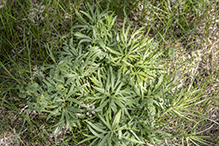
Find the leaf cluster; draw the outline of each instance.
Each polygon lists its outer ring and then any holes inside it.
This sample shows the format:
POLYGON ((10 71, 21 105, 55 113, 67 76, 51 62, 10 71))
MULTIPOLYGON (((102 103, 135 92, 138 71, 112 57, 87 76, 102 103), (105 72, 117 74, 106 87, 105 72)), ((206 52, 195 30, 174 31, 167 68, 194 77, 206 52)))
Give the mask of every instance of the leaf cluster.
POLYGON ((169 131, 165 127, 169 124, 166 118, 181 117, 181 122, 190 121, 194 121, 188 116, 193 116, 188 109, 195 102, 199 99, 199 95, 194 96, 196 92, 185 94, 180 94, 181 89, 181 85, 175 85, 175 80, 165 76, 165 72, 160 57, 162 53, 157 46, 156 42, 145 37, 143 29, 132 28, 131 24, 127 24, 127 20, 125 19, 121 30, 115 26, 116 18, 113 13, 106 11, 100 11, 99 7, 87 4, 88 11, 82 11, 76 12, 80 24, 72 27, 73 36, 66 41, 62 51, 59 51, 56 58, 48 46, 48 52, 53 63, 45 66, 45 77, 39 77, 28 84, 25 89, 21 91, 21 97, 28 99, 29 111, 35 111, 47 114, 47 120, 53 123, 53 128, 57 137, 63 126, 73 132, 75 127, 81 129, 81 134, 77 134, 75 139, 79 143, 87 143, 91 145, 141 145, 145 144, 150 145, 160 145, 164 142, 168 145, 168 137, 181 137, 189 139, 186 134, 180 136, 177 132, 169 131), (80 141, 80 135, 88 137, 80 141))

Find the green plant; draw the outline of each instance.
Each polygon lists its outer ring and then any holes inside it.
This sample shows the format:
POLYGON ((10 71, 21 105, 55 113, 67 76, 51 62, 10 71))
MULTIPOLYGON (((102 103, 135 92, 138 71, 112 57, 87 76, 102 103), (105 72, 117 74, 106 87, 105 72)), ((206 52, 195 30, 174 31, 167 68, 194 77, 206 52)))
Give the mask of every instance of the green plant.
POLYGON ((82 123, 86 122, 92 127, 88 127, 93 134, 96 133, 92 129, 96 122, 100 123, 101 119, 106 122, 103 126, 109 126, 102 129, 110 128, 113 133, 107 134, 104 132, 102 136, 106 138, 115 132, 117 138, 113 138, 108 143, 116 143, 116 141, 123 141, 118 139, 118 134, 127 140, 143 143, 134 132, 129 130, 129 126, 126 126, 119 130, 118 124, 124 124, 128 121, 133 119, 129 113, 137 107, 136 102, 143 98, 146 84, 155 80, 162 72, 162 66, 159 66, 157 58, 159 55, 154 47, 152 42, 146 38, 142 39, 142 35, 138 36, 143 31, 134 29, 130 35, 130 24, 127 29, 124 21, 123 31, 116 30, 114 25, 116 17, 112 14, 108 16, 108 12, 99 12, 99 8, 95 9, 88 5, 91 15, 85 12, 81 12, 89 18, 88 23, 78 12, 77 15, 82 25, 76 25, 73 29, 79 28, 75 34, 76 39, 71 39, 69 43, 63 48, 64 51, 60 52, 59 60, 55 59, 52 53, 49 53, 55 65, 48 65, 45 70, 49 72, 49 76, 39 78, 39 81, 29 84, 22 96, 27 96, 30 101, 28 101, 29 109, 38 111, 39 113, 44 112, 48 113, 48 120, 52 117, 59 121, 54 122, 56 127, 62 127, 66 124, 68 130, 75 126, 81 126, 82 123), (133 136, 123 136, 122 129, 130 132, 133 136), (124 121, 120 120, 120 116, 124 117, 124 121), (88 105, 92 105, 91 109, 88 105))
POLYGON ((42 1, 21 1, 17 0, 9 1, 3 0, 0 4, 0 117, 0 130, 1 144, 8 145, 3 139, 22 145, 76 145, 80 142, 96 145, 110 138, 112 144, 125 145, 131 145, 139 141, 154 145, 165 145, 203 145, 207 144, 218 145, 218 140, 218 71, 219 67, 218 58, 218 1, 201 0, 171 0, 167 1, 161 0, 123 0, 98 0, 92 1, 103 8, 98 11, 97 7, 86 5, 86 0, 42 1), (146 67, 141 65, 141 61, 144 57, 145 48, 148 48, 148 53, 152 58, 142 62, 150 64, 146 67), (142 24, 146 28, 138 30, 142 24), (83 12, 78 13, 77 10, 83 10, 83 12), (63 97, 69 97, 66 101, 63 97), (110 9, 114 14, 110 13, 110 9), (80 24, 72 28, 76 24, 80 24), (132 35, 134 39, 130 39, 132 35), (69 78, 73 78, 71 82, 69 78), (144 37, 154 38, 150 39, 144 37))
POLYGON ((53 144, 52 139, 50 144, 46 143, 50 140, 49 135, 45 136, 45 129, 41 129, 40 127, 44 119, 39 117, 40 121, 35 122, 38 117, 32 116, 28 118, 25 114, 23 108, 25 109, 26 105, 26 99, 18 96, 18 91, 16 87, 18 85, 24 85, 32 80, 37 74, 43 72, 38 72, 39 66, 41 67, 45 62, 49 62, 45 44, 47 43, 51 45, 54 50, 61 48, 62 43, 60 37, 70 31, 70 27, 75 23, 74 14, 74 8, 80 7, 81 0, 77 0, 77 2, 73 4, 70 0, 64 1, 21 1, 17 0, 9 1, 4 0, 0 2, 0 100, 1 104, 0 109, 0 116, 1 122, 0 129, 0 135, 9 133, 13 133, 12 129, 16 130, 21 139, 25 141, 24 143, 28 145, 37 142, 41 144, 49 145, 53 144))
POLYGON ((47 122, 52 123, 52 128, 56 138, 64 126, 73 133, 73 140, 77 143, 86 143, 92 145, 140 145, 144 144, 151 145, 162 145, 171 143, 174 138, 181 140, 182 145, 186 139, 187 144, 199 142, 206 144, 202 137, 197 135, 202 132, 197 132, 197 125, 206 118, 199 112, 193 110, 199 104, 206 101, 202 98, 202 86, 190 92, 190 88, 183 87, 184 84, 178 84, 175 74, 170 75, 169 73, 164 71, 163 61, 160 57, 162 54, 156 42, 144 37, 144 29, 131 28, 131 24, 127 25, 126 18, 121 29, 118 29, 115 24, 116 18, 113 13, 106 11, 100 11, 99 7, 87 4, 87 11, 76 12, 80 24, 72 27, 72 36, 65 43, 63 50, 54 55, 48 45, 48 52, 50 57, 53 62, 45 66, 42 70, 36 69, 37 72, 42 74, 33 73, 34 75, 31 82, 27 84, 25 88, 20 90, 20 97, 26 99, 29 107, 28 111, 37 111, 38 114, 46 114, 46 118, 47 122), (169 119, 178 121, 176 125, 169 123, 169 119), (171 130, 167 127, 173 127, 176 130, 171 130), (185 127, 189 127, 187 131, 183 131, 185 127))

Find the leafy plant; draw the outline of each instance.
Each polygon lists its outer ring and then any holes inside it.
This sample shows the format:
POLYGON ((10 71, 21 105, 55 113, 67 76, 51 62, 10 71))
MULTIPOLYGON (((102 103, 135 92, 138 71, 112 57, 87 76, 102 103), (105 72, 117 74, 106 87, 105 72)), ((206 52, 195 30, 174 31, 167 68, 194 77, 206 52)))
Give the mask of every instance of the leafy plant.
MULTIPOLYGON (((160 144, 169 143, 169 138, 182 138, 183 143, 185 139, 190 143, 187 133, 180 135, 177 130, 173 132, 167 128, 170 124, 167 119, 177 118, 180 117, 179 127, 188 120, 190 125, 197 123, 195 119, 191 118, 190 112, 196 102, 202 97, 194 92, 184 94, 189 91, 186 87, 185 90, 182 85, 176 84, 175 76, 164 76, 168 74, 164 70, 160 56, 162 53, 157 46, 156 42, 144 37, 144 29, 131 28, 131 24, 127 25, 127 20, 125 19, 121 30, 115 26, 116 18, 113 13, 106 11, 101 12, 98 6, 87 4, 88 11, 84 11, 76 12, 80 24, 72 27, 72 32, 74 36, 67 40, 62 51, 58 52, 56 58, 48 46, 48 52, 53 63, 44 67, 44 75, 36 76, 31 82, 26 85, 25 89, 21 91, 20 97, 28 99, 27 103, 29 107, 28 111, 37 111, 38 114, 44 113, 47 117, 47 121, 53 123, 52 127, 56 136, 57 136, 64 126, 73 133, 74 139, 80 143, 87 143, 91 145, 140 145, 144 144, 151 145, 160 144), (74 128, 81 129, 79 134, 74 134, 74 128), (88 137, 82 140, 82 135, 88 137)), ((198 115, 197 118, 205 118, 198 115)))

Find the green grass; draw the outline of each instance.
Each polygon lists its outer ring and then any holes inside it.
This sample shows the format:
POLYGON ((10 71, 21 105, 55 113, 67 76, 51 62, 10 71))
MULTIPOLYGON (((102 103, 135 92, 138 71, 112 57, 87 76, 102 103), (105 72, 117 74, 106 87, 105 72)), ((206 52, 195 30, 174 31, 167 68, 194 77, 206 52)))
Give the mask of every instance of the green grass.
MULTIPOLYGON (((0 4, 0 105, 0 130, 0 142, 16 145, 76 145, 83 140, 82 145, 101 144, 109 135, 105 134, 110 123, 114 130, 110 138, 113 145, 119 142, 125 145, 132 145, 136 143, 148 145, 201 145, 219 145, 218 119, 219 112, 218 108, 219 102, 219 48, 218 36, 219 6, 218 1, 198 0, 184 0, 172 1, 156 0, 94 1, 97 7, 92 12, 86 1, 78 0, 74 2, 70 0, 61 1, 51 0, 37 2, 27 1, 10 1, 3 0, 0 4), (74 100, 62 103, 72 107, 75 101, 74 107, 89 112, 90 107, 77 105, 76 99, 81 103, 98 106, 103 109, 103 112, 90 118, 85 116, 74 123, 69 123, 66 115, 61 116, 66 108, 60 105, 58 114, 47 114, 56 108, 46 108, 45 102, 52 99, 43 100, 43 94, 46 98, 56 93, 64 96, 68 95, 61 89, 65 88, 71 91, 71 87, 61 76, 69 76, 70 72, 80 73, 84 77, 75 82, 74 100), (116 92, 120 93, 122 97, 130 96, 129 103, 123 97, 116 108, 109 104, 110 108, 102 102, 107 100, 101 91, 114 88, 114 78, 120 79, 119 69, 122 69, 121 76, 127 85, 121 85, 121 89, 115 86, 116 92), (144 52, 144 48, 150 48, 154 58, 146 61, 153 67, 162 65, 161 72, 155 72, 151 70, 140 70, 152 77, 147 83, 148 76, 136 73, 132 79, 133 72, 141 69, 131 68, 129 65, 142 60, 140 56, 144 52), (133 39, 133 44, 142 45, 142 52, 134 53, 135 49, 129 55, 124 46, 124 52, 118 49, 115 44, 127 43, 126 37, 131 37, 133 32, 142 28, 133 39), (86 51, 98 51, 93 48, 105 45, 110 46, 111 50, 102 50, 98 57, 86 55, 86 51), (97 8, 108 13, 109 19, 101 21, 94 16, 98 16, 97 8), (69 54, 68 48, 76 47, 76 52, 81 53, 82 58, 69 54), (102 96, 103 101, 90 98, 82 98, 82 91, 88 96, 102 96), (64 63, 70 59, 81 60, 77 64, 81 67, 64 63), (115 132, 124 125, 122 131, 123 141, 118 139, 119 133, 115 132), (53 83, 54 89, 45 84, 45 78, 53 83), (96 68, 94 72, 84 75, 89 67, 96 68), (82 62, 95 63, 90 66, 83 68, 82 62), (60 69, 60 73, 56 75, 57 81, 52 77, 57 73, 52 73, 60 69), (161 108, 161 96, 166 108, 161 108), (126 62, 116 62, 120 59, 122 60, 126 55, 126 62), (111 26, 114 16, 116 16, 115 25, 111 26), (145 121, 155 121, 148 125, 145 121), (116 33, 120 34, 119 39, 116 39, 116 33), (105 52, 111 55, 103 57, 105 52), (87 17, 85 13, 89 13, 91 18, 87 17), (106 84, 103 90, 101 84, 106 84), (39 106, 34 102, 39 100, 39 106), (139 104, 143 102, 148 103, 145 105, 139 104), (83 51, 77 50, 81 46, 83 51), (131 117, 127 116, 126 109, 131 117), (107 78, 111 79, 109 85, 107 78), (61 130, 59 134, 56 129, 61 130), (101 70, 105 65, 106 69, 101 70)), ((52 102, 53 107, 62 100, 61 95, 57 101, 52 102)))

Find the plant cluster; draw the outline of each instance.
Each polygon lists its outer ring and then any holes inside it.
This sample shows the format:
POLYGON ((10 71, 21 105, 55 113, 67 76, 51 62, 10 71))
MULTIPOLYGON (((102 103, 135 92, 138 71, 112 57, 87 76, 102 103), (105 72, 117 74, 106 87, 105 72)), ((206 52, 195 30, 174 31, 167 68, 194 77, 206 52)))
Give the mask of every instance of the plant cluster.
POLYGON ((219 75, 218 48, 218 1, 183 0, 155 0, 123 0, 96 0, 87 5, 87 0, 43 1, 25 1, 13 0, 0 2, 0 90, 0 130, 0 145, 39 145, 142 145, 218 145, 218 135, 218 79, 219 75))
POLYGON ((172 118, 175 116, 179 116, 194 123, 194 119, 190 119, 191 114, 186 110, 200 97, 192 93, 182 94, 182 85, 175 85, 174 77, 165 77, 165 71, 160 58, 161 52, 154 41, 144 37, 142 29, 131 28, 131 25, 128 26, 125 19, 121 30, 115 26, 116 18, 113 13, 106 11, 100 11, 98 6, 94 7, 88 4, 89 12, 81 11, 76 13, 78 17, 80 24, 73 27, 72 30, 74 35, 65 44, 62 51, 58 52, 57 57, 49 50, 48 51, 53 64, 46 65, 44 71, 45 75, 40 75, 29 83, 21 95, 24 98, 28 99, 29 111, 37 111, 37 113, 47 113, 47 121, 52 121, 56 137, 64 126, 73 133, 78 141, 82 133, 86 138, 78 143, 89 142, 90 145, 140 145, 144 144, 151 145, 157 144, 161 145, 164 141, 168 145, 168 138, 178 137, 174 131, 169 131, 164 127, 168 126, 167 118, 172 118), (75 128, 81 129, 81 134, 77 134, 73 132, 75 128))

